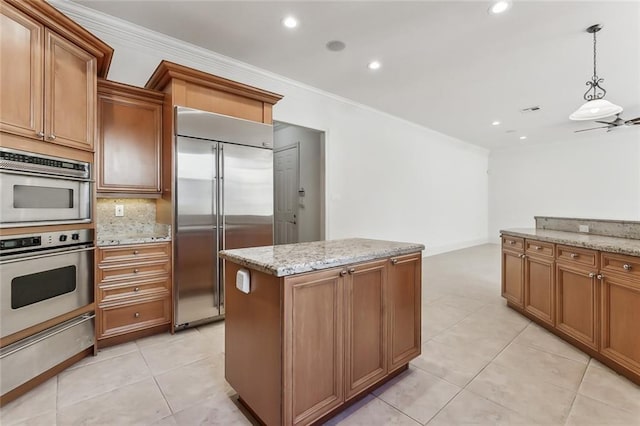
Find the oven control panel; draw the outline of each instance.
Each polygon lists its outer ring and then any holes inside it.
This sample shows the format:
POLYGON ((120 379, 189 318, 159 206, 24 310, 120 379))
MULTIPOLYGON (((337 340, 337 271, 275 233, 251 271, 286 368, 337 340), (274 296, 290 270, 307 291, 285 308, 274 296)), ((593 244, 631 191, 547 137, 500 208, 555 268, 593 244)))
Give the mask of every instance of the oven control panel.
POLYGON ((48 249, 85 244, 93 243, 94 231, 91 229, 64 231, 42 233, 8 236, 4 236, 0 238, 0 256, 27 251, 43 249, 48 249))
POLYGON ((0 147, 0 170, 12 170, 26 172, 51 174, 63 176, 74 177, 88 179, 90 176, 89 163, 54 157, 33 153, 0 147))

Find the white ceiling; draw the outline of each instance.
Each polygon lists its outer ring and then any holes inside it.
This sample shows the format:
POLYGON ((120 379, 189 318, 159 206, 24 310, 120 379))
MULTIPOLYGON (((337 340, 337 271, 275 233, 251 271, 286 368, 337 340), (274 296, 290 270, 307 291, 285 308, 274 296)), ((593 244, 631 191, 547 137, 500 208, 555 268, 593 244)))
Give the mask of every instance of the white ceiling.
MULTIPOLYGON (((599 22, 605 26, 598 36, 598 74, 605 79, 606 99, 625 107, 623 119, 640 116, 640 1, 516 1, 507 13, 498 16, 487 14, 490 1, 341 1, 337 2, 209 1, 114 1, 75 0, 86 6, 356 101, 469 142, 489 148, 527 143, 556 142, 594 136, 593 132, 574 134, 574 130, 595 126, 592 122, 573 123, 567 118, 583 101, 582 96, 592 72, 592 38, 584 29, 599 22), (294 14, 301 21, 298 28, 289 31, 280 24, 286 14, 294 14), (324 47, 329 40, 341 40, 348 46, 342 52, 330 52, 324 47), (374 73, 365 67, 371 59, 378 59, 384 65, 374 73), (537 113, 522 114, 519 109, 536 105, 542 108, 537 113), (501 126, 491 126, 493 120, 501 120, 501 126), (519 135, 527 135, 527 141, 520 141, 519 135)), ((640 126, 615 130, 640 136, 640 126)))

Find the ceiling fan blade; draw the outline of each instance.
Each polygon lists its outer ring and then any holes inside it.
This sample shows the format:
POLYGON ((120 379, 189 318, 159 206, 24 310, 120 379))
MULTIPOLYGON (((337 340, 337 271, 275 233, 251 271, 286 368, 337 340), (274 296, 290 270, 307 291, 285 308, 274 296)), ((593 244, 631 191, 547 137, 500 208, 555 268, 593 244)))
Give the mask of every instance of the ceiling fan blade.
POLYGON ((599 129, 610 128, 617 127, 615 126, 602 126, 598 127, 591 128, 579 130, 574 131, 574 133, 576 133, 588 131, 599 129))
POLYGON ((637 117, 632 119, 626 120, 624 124, 627 125, 640 125, 640 117, 637 117))
POLYGON ((595 120, 594 122, 597 123, 612 125, 614 125, 615 121, 610 122, 604 121, 595 120))

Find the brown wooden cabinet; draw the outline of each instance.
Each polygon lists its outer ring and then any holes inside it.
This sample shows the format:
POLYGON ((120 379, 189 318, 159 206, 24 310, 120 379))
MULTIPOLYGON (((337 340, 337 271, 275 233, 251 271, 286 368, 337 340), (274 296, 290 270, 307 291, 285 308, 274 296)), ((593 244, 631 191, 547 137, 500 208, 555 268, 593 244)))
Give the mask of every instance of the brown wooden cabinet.
POLYGON ((279 278, 251 269, 251 293, 245 294, 235 288, 236 273, 242 266, 227 260, 225 270, 226 319, 225 350, 225 376, 245 404, 266 424, 308 425, 318 421, 339 409, 349 400, 368 391, 386 379, 396 374, 421 352, 421 253, 411 254, 279 278))
POLYGON ((140 333, 150 329, 160 331, 169 329, 172 315, 171 302, 171 281, 170 242, 104 247, 96 249, 96 335, 99 346, 107 346, 113 343, 120 343, 138 337, 140 333))
POLYGON ((389 329, 388 360, 388 371, 393 372, 421 354, 421 254, 417 254, 395 257, 390 260, 388 268, 388 292, 389 316, 388 325, 389 329))
POLYGON ((162 111, 164 95, 160 92, 103 80, 98 80, 98 118, 96 155, 97 163, 97 193, 118 193, 159 194, 161 190, 160 156, 162 140, 162 111))
POLYGON ((386 304, 388 287, 387 282, 387 269, 388 259, 355 265, 347 270, 349 275, 345 277, 345 379, 346 388, 345 400, 351 399, 365 389, 385 376, 388 370, 387 359, 387 308, 386 304))
POLYGON ((600 321, 601 339, 600 352, 609 359, 639 373, 640 373, 640 258, 606 253, 602 253, 602 273, 598 277, 601 282, 601 316, 600 321))
MULTIPOLYGON (((97 61, 93 48, 87 40, 75 37, 71 40, 37 21, 42 15, 38 9, 44 6, 32 4, 38 2, 24 2, 17 4, 23 11, 2 1, 1 60, 0 86, 3 92, 0 113, 0 130, 17 135, 84 150, 92 151, 95 134, 97 61)), ((64 28, 55 27, 65 33, 64 28)), ((55 23, 47 20, 47 25, 55 23)))
POLYGON ((597 259, 596 251, 568 247, 558 246, 556 261, 556 326, 558 330, 577 340, 593 349, 598 351, 598 304, 599 298, 597 274, 597 266, 590 259, 597 259))
POLYGON ((524 306, 524 240, 516 237, 502 237, 502 253, 501 272, 502 294, 508 301, 520 307, 524 306))
POLYGON ((524 310, 537 317, 542 321, 553 326, 555 318, 555 277, 554 246, 553 244, 532 240, 527 240, 524 261, 524 310))

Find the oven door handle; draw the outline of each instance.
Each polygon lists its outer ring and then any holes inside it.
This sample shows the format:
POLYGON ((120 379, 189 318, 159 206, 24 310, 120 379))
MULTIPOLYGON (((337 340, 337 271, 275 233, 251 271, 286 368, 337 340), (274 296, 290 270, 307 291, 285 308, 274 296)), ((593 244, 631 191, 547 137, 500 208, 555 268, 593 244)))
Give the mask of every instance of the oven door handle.
POLYGON ((76 320, 78 321, 74 321, 65 326, 55 330, 48 333, 44 333, 40 336, 27 341, 22 344, 18 345, 14 348, 0 354, 0 359, 1 359, 35 344, 47 339, 51 337, 67 330, 95 317, 95 314, 84 314, 76 320))
POLYGON ((13 170, 1 169, 0 173, 12 174, 29 176, 41 178, 47 178, 65 180, 70 180, 75 181, 92 183, 94 180, 86 178, 82 178, 71 176, 50 174, 44 173, 39 173, 13 170))
POLYGON ((0 260, 0 265, 2 265, 11 263, 38 259, 60 255, 65 254, 73 254, 81 252, 90 251, 95 250, 95 246, 77 249, 61 249, 54 252, 49 252, 45 254, 41 254, 32 256, 19 257, 6 260, 0 260))

